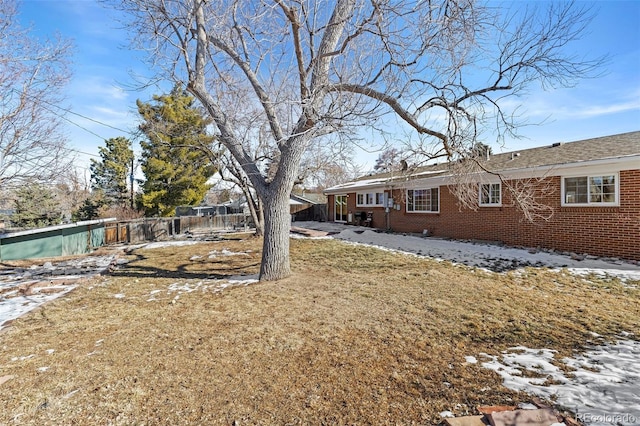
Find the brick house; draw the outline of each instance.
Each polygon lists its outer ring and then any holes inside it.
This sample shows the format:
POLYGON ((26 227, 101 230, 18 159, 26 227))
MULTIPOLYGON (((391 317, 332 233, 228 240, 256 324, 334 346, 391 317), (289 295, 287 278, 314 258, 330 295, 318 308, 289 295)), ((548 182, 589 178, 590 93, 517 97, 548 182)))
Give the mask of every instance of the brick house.
POLYGON ((453 179, 449 164, 430 165, 405 173, 386 173, 367 176, 327 189, 329 221, 363 224, 396 232, 425 233, 438 237, 492 241, 514 246, 537 247, 640 261, 640 131, 567 143, 557 143, 547 146, 487 156, 480 161, 490 170, 499 171, 509 186, 524 182, 534 182, 539 188, 539 202, 551 208, 550 218, 529 222, 515 206, 499 177, 484 173, 477 180, 477 209, 463 208, 452 192, 453 179))

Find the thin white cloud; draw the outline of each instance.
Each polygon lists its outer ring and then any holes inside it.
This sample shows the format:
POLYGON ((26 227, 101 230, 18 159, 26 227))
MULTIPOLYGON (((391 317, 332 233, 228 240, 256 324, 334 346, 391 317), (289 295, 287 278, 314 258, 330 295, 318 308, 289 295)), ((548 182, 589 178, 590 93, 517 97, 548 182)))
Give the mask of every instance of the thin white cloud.
POLYGON ((618 113, 622 113, 632 111, 636 111, 640 112, 640 98, 638 98, 630 101, 606 105, 596 105, 587 107, 576 111, 572 114, 568 117, 581 118, 588 118, 618 113))

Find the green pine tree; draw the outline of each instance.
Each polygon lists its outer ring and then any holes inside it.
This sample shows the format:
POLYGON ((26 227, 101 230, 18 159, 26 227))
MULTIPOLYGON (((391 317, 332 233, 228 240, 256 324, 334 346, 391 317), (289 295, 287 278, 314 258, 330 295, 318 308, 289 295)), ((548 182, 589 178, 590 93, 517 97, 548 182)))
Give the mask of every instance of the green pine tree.
POLYGON ((94 191, 91 196, 85 199, 78 209, 72 212, 72 221, 76 222, 79 221, 92 220, 96 219, 100 217, 100 211, 107 203, 102 192, 103 191, 94 191))
POLYGON ((130 189, 129 180, 132 173, 134 154, 131 148, 131 141, 125 137, 110 138, 104 142, 106 146, 99 148, 100 160, 91 159, 91 163, 90 167, 91 171, 92 189, 100 191, 104 194, 104 201, 107 205, 123 207, 129 205, 130 195, 130 189))
POLYGON ((180 87, 176 86, 169 95, 154 96, 153 103, 137 102, 138 110, 143 120, 140 128, 147 139, 141 142, 142 154, 141 168, 145 176, 140 202, 147 216, 171 216, 175 214, 175 207, 182 205, 196 205, 201 202, 210 186, 206 183, 216 170, 210 160, 199 147, 209 147, 214 138, 207 134, 207 127, 210 123, 201 110, 194 106, 194 98, 190 96, 180 87))
POLYGON ((35 228, 60 224, 62 221, 62 210, 60 205, 52 188, 42 184, 34 182, 29 182, 15 191, 15 213, 10 220, 18 226, 24 228, 35 228))

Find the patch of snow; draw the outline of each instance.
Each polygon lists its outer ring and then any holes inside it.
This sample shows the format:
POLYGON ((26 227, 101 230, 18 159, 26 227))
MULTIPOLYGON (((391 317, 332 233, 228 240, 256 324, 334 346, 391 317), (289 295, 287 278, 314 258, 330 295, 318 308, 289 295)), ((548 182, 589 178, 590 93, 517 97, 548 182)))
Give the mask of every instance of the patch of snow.
POLYGON ((473 356, 465 356, 465 361, 470 364, 475 364, 479 361, 473 356))
POLYGON ((37 292, 29 296, 23 295, 16 295, 18 292, 6 293, 0 296, 0 329, 2 329, 4 324, 8 321, 15 319, 36 308, 46 302, 53 300, 66 294, 75 288, 76 288, 75 284, 68 286, 64 286, 59 292, 53 293, 43 293, 37 292))
POLYGON ((450 411, 442 411, 444 412, 440 412, 439 414, 441 418, 453 418, 456 416, 450 411))
POLYGON ((50 355, 54 353, 56 351, 53 349, 48 349, 47 348, 46 353, 50 355))
POLYGON ((117 293, 119 294, 115 294, 114 297, 118 299, 124 299, 126 297, 125 294, 121 293, 117 293))
POLYGON ((79 389, 75 389, 77 390, 74 390, 63 396, 62 398, 67 399, 69 398, 79 391, 79 389))
POLYGON ((251 275, 240 275, 232 276, 227 279, 227 282, 233 285, 243 285, 241 284, 247 285, 258 282, 259 280, 259 275, 257 274, 253 274, 251 275))
POLYGON ((183 240, 174 240, 170 241, 161 241, 143 244, 128 247, 129 250, 137 248, 144 249, 154 249, 167 247, 182 246, 192 245, 200 243, 199 241, 183 240))
POLYGON ((215 258, 219 256, 250 256, 245 252, 233 252, 227 249, 222 249, 221 251, 215 250, 209 253, 209 258, 215 258))
POLYGON ((198 284, 193 285, 193 286, 188 283, 181 284, 179 283, 174 283, 168 286, 168 291, 171 292, 189 293, 197 290, 201 288, 203 283, 201 282, 196 283, 198 284))
MULTIPOLYGON (((246 286, 258 282, 258 277, 257 273, 252 275, 239 275, 230 277, 225 279, 221 279, 201 281, 195 284, 177 282, 169 285, 167 288, 167 293, 170 294, 176 292, 178 293, 173 300, 177 300, 180 294, 193 292, 198 290, 203 292, 210 291, 216 293, 220 292, 229 287, 236 286, 246 286)), ((154 295, 163 290, 154 290, 150 293, 148 301, 156 301, 154 295)))
POLYGON ((2 269, 0 275, 0 330, 6 322, 17 318, 43 304, 66 294, 75 288, 73 281, 82 278, 97 276, 116 261, 116 255, 96 256, 89 255, 82 257, 56 262, 47 261, 40 265, 35 264, 26 269, 18 267, 10 269, 2 269), (28 292, 19 289, 28 288, 28 292))
POLYGON ((519 409, 531 410, 535 410, 539 408, 535 405, 531 403, 519 403, 518 406, 519 409))
POLYGON ((491 361, 483 362, 482 366, 496 371, 502 378, 506 387, 555 400, 557 404, 575 412, 578 419, 590 426, 613 425, 631 425, 640 421, 640 361, 640 342, 633 340, 620 340, 616 343, 595 347, 583 354, 560 360, 572 370, 568 376, 553 363, 555 351, 547 349, 531 349, 521 346, 512 348, 498 356, 481 355, 489 357, 491 361), (524 371, 536 373, 534 378, 529 374, 522 375, 524 371))
POLYGON ((596 274, 618 278, 629 281, 640 281, 640 265, 615 259, 602 259, 589 256, 573 256, 540 250, 508 247, 482 242, 470 242, 392 233, 378 232, 373 229, 330 222, 296 222, 296 227, 318 230, 333 233, 332 237, 344 241, 409 253, 438 260, 443 260, 496 272, 516 270, 527 266, 551 268, 560 271, 563 267, 576 274, 596 274))
POLYGON ((47 366, 44 366, 46 367, 40 367, 36 370, 39 372, 46 372, 51 367, 47 366))
POLYGON ((12 357, 11 360, 12 361, 23 361, 35 357, 35 354, 31 354, 27 356, 16 357, 12 357))

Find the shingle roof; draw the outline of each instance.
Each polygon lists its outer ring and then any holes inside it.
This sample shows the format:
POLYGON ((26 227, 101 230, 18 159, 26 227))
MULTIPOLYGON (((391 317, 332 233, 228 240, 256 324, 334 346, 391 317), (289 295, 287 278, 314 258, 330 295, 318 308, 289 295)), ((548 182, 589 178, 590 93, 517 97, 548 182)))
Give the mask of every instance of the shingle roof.
MULTIPOLYGON (((636 155, 640 155, 640 131, 626 133, 565 143, 555 143, 551 145, 504 153, 490 155, 490 159, 482 162, 489 170, 500 171, 524 169, 548 166, 554 166, 598 160, 619 158, 636 155)), ((444 171, 448 169, 448 163, 419 167, 411 175, 428 172, 444 171)), ((379 179, 387 177, 397 176, 397 173, 384 173, 360 177, 356 180, 379 179)))
MULTIPOLYGON (((531 169, 583 163, 599 160, 614 159, 635 156, 640 156, 640 131, 626 133, 565 143, 557 143, 541 147, 490 155, 488 160, 483 160, 482 164, 489 170, 500 172, 531 169)), ((366 175, 349 182, 329 188, 324 193, 329 193, 369 186, 378 186, 396 180, 411 180, 446 174, 449 169, 449 162, 421 167, 405 173, 392 172, 366 175)))

